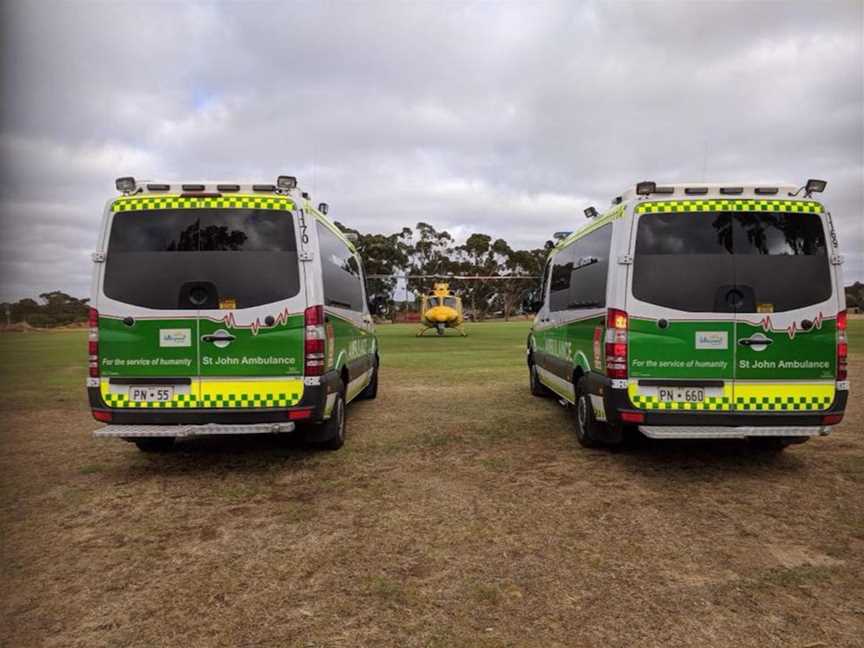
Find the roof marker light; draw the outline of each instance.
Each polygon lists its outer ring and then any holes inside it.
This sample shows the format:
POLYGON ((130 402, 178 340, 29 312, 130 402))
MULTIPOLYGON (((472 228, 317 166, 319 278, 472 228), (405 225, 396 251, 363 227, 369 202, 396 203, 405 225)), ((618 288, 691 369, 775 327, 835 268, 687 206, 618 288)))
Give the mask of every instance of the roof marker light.
POLYGON ((205 185, 201 184, 183 184, 181 189, 185 192, 201 192, 205 190, 205 185))
POLYGON ((561 240, 566 239, 571 233, 572 235, 572 231, 559 231, 554 233, 553 234, 553 239, 557 240, 561 240))
POLYGON ((636 186, 636 194, 646 196, 651 194, 656 191, 656 183, 652 181, 641 181, 636 186))
POLYGON ((720 195, 737 195, 743 193, 743 187, 720 187, 720 195))
POLYGON ((755 193, 759 195, 776 195, 780 190, 776 187, 756 187, 754 190, 755 193))
POLYGON ((708 193, 708 187, 686 187, 685 190, 685 194, 690 195, 704 195, 708 193))
POLYGON ((827 185, 827 181, 823 180, 815 179, 808 179, 805 188, 805 193, 808 195, 812 193, 822 193, 825 189, 827 185))
POLYGON ((276 186, 269 184, 254 184, 253 187, 253 191, 260 192, 272 192, 276 190, 276 186))
POLYGON ((217 191, 222 192, 236 192, 240 190, 240 185, 236 184, 218 184, 217 187, 217 191))
POLYGON ((281 190, 287 191, 291 190, 296 189, 298 185, 297 178, 293 176, 278 176, 277 181, 277 187, 281 190))
POLYGON ((584 210, 584 213, 587 219, 592 219, 598 216, 598 212, 596 208, 594 206, 590 206, 584 210))
POLYGON ((659 194, 674 194, 674 187, 668 186, 662 187, 655 187, 654 193, 659 194))
POLYGON ((136 182, 134 177, 123 177, 115 179, 115 186, 118 191, 126 195, 134 193, 137 187, 136 182))
POLYGON ((146 185, 149 191, 167 191, 170 189, 170 185, 166 184, 155 184, 151 183, 146 185))

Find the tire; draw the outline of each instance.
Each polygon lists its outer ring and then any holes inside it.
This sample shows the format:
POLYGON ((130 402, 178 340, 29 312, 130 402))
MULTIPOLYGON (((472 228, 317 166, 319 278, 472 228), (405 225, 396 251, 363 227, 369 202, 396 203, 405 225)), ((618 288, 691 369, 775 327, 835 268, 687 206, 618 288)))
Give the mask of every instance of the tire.
POLYGON ((444 325, 440 324, 436 327, 438 337, 439 336, 444 336, 445 332, 445 328, 444 325))
POLYGON ((377 397, 378 385, 379 363, 376 357, 371 378, 369 383, 357 397, 359 399, 368 400, 372 400, 377 397))
POLYGON ((145 453, 167 453, 174 449, 175 443, 175 437, 146 437, 142 438, 131 439, 133 443, 137 446, 138 450, 145 453))
POLYGON ((536 365, 532 362, 529 366, 529 381, 530 393, 534 396, 540 398, 547 398, 551 395, 549 391, 540 381, 536 365))
POLYGON ((346 424, 345 423, 345 409, 344 386, 337 392, 330 418, 324 422, 320 424, 321 428, 319 431, 324 440, 317 443, 318 447, 325 450, 335 451, 339 449, 344 445, 346 424))
POLYGON ((585 378, 579 380, 576 386, 576 402, 573 411, 574 424, 577 440, 582 447, 589 448, 595 448, 602 445, 601 440, 604 425, 595 419, 593 408, 586 387, 585 378))

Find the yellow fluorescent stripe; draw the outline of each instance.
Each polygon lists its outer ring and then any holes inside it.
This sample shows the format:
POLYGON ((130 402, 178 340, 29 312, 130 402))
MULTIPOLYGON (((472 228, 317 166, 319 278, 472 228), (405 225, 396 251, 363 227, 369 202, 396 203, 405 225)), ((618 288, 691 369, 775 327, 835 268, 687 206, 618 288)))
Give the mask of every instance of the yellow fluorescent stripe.
POLYGON ((250 209, 293 210, 295 206, 292 200, 284 196, 270 195, 264 196, 239 194, 215 197, 152 196, 128 197, 119 198, 112 203, 111 210, 115 212, 167 209, 190 208, 241 208, 250 209))
POLYGON ((705 200, 675 200, 640 203, 636 207, 636 213, 696 212, 705 211, 751 211, 774 212, 819 213, 824 211, 823 206, 817 202, 785 200, 720 199, 707 199, 705 200))
MULTIPOLYGON (((628 387, 628 394, 633 405, 639 409, 658 410, 680 410, 713 411, 733 410, 744 411, 821 411, 829 408, 833 402, 836 389, 834 383, 735 383, 733 387, 728 384, 723 386, 723 397, 708 397, 701 403, 672 402, 660 401, 657 397, 640 395, 637 383, 633 380, 628 387)), ((672 379, 669 384, 675 384, 672 379)))
POLYGON ((170 401, 145 403, 129 401, 126 393, 111 393, 108 379, 101 380, 100 391, 103 399, 110 408, 153 408, 160 409, 195 408, 245 408, 288 407, 295 405, 301 400, 304 389, 303 379, 292 379, 278 380, 193 380, 191 387, 192 394, 179 394, 176 389, 174 396, 170 401))

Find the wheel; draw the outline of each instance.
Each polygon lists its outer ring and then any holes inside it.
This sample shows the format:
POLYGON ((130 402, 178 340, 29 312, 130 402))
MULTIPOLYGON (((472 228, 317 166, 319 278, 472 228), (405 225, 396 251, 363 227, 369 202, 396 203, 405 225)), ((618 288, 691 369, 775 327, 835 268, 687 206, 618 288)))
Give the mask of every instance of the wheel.
POLYGON ((175 442, 175 437, 147 437, 143 438, 130 439, 137 447, 139 451, 147 453, 165 453, 170 451, 174 448, 175 442))
POLYGON ((583 447, 592 448, 600 446, 604 425, 596 420, 590 398, 586 388, 585 378, 579 380, 576 386, 576 402, 573 410, 574 422, 577 440, 583 447))
POLYGON ((320 424, 321 428, 318 432, 323 439, 317 445, 321 448, 327 450, 338 450, 344 445, 346 424, 345 423, 345 410, 344 387, 337 392, 330 418, 324 422, 320 424))
POLYGON ((377 398, 379 365, 377 358, 376 359, 373 367, 372 376, 369 383, 357 397, 359 399, 371 400, 377 398))
POLYGON ((445 333, 445 329, 444 325, 440 324, 438 324, 436 328, 437 330, 437 335, 442 337, 445 333))
POLYGON ((530 392, 533 396, 538 397, 545 398, 549 396, 549 390, 540 382, 538 372, 536 365, 532 362, 529 366, 529 380, 530 392))

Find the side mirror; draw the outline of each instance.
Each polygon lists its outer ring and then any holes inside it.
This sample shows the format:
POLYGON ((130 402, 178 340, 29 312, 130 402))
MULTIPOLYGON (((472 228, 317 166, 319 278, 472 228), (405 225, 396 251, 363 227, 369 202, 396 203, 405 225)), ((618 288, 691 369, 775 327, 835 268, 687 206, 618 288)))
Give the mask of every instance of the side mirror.
POLYGON ((370 298, 368 302, 368 308, 370 315, 379 316, 386 314, 387 308, 386 301, 381 295, 377 295, 370 298))
POLYGON ((539 289, 533 289, 535 290, 528 291, 523 299, 522 306, 524 312, 530 314, 534 314, 540 311, 543 305, 542 294, 539 289))

